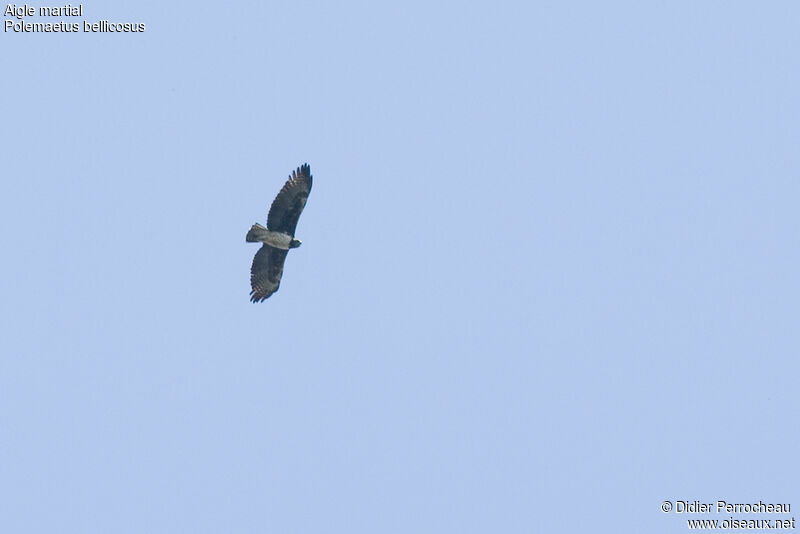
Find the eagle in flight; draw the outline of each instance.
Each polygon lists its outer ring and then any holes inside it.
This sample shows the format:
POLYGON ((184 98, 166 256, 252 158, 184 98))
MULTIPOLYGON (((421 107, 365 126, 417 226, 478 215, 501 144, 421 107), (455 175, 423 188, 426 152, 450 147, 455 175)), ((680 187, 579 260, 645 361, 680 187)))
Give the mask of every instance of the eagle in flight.
POLYGON ((263 242, 262 246, 255 255, 251 269, 251 302, 260 302, 268 298, 279 289, 284 263, 289 249, 301 246, 301 241, 294 238, 296 227, 312 187, 312 177, 309 164, 302 164, 289 178, 274 200, 269 211, 266 228, 258 223, 254 224, 246 235, 246 242, 263 242))

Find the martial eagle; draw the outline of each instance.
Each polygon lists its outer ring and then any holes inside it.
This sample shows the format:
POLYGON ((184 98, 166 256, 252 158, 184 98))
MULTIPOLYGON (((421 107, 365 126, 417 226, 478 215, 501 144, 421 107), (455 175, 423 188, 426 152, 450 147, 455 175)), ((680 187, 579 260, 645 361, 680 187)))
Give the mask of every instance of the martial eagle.
POLYGON ((274 200, 269 211, 266 228, 258 223, 254 224, 246 235, 246 242, 262 242, 263 244, 254 257, 251 269, 251 302, 260 302, 268 298, 279 289, 284 263, 289 249, 301 246, 301 241, 294 238, 296 227, 312 187, 312 177, 309 164, 302 164, 289 178, 274 200))

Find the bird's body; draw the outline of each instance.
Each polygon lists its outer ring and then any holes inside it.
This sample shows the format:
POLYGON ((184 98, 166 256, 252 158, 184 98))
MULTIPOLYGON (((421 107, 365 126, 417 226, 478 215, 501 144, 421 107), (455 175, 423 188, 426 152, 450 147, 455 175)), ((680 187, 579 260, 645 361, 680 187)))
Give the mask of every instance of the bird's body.
POLYGON ((266 228, 256 222, 247 233, 246 242, 263 242, 262 246, 256 254, 251 267, 251 301, 256 302, 263 301, 278 290, 283 272, 283 267, 288 250, 299 247, 301 242, 294 238, 297 223, 307 200, 312 184, 312 178, 309 165, 305 164, 293 172, 271 205, 266 228))
POLYGON ((286 250, 299 247, 301 241, 294 239, 291 235, 281 232, 277 232, 271 231, 256 222, 247 234, 246 241, 251 242, 262 242, 277 249, 286 250))

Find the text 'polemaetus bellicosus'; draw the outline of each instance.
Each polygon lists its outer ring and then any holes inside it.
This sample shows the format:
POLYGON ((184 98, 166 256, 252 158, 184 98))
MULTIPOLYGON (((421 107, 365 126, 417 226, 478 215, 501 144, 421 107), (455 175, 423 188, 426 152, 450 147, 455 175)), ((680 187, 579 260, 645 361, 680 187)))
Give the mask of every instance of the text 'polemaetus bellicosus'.
POLYGON ((260 302, 268 298, 279 289, 284 263, 289 249, 298 248, 302 242, 294 237, 297 224, 305 205, 312 186, 312 177, 308 163, 303 165, 293 172, 274 200, 269 211, 266 228, 258 223, 254 224, 246 235, 246 242, 262 242, 263 244, 254 257, 251 269, 251 302, 260 302))

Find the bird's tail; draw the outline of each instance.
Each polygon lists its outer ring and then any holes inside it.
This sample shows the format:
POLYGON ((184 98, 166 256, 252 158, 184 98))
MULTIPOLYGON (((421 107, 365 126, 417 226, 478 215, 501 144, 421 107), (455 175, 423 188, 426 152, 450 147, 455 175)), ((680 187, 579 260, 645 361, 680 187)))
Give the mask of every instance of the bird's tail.
POLYGON ((268 230, 263 226, 257 223, 255 223, 248 232, 246 236, 246 242, 263 242, 268 230))

